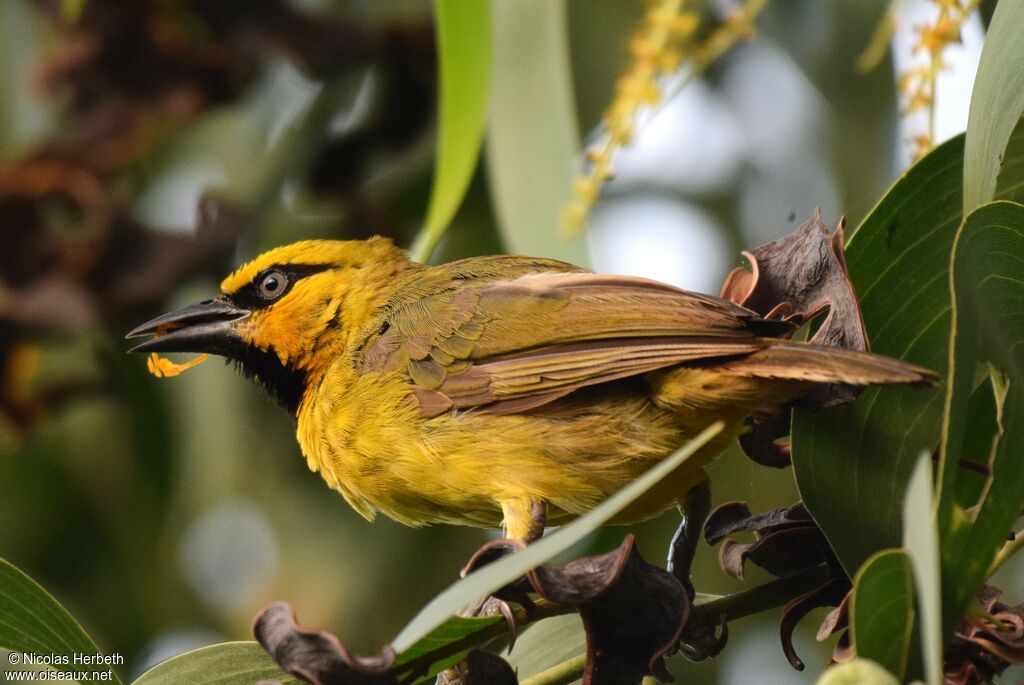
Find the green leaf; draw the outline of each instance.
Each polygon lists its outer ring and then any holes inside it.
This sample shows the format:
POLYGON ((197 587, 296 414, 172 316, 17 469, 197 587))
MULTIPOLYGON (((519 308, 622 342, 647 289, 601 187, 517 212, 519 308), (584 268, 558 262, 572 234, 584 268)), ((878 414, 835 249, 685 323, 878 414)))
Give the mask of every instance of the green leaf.
POLYGON ((816 685, 900 685, 901 680, 870 659, 857 658, 851 661, 828 668, 816 682, 816 685))
POLYGON ((220 643, 186 652, 158 664, 141 675, 132 685, 179 685, 186 682, 192 685, 249 685, 264 680, 274 680, 284 685, 301 682, 287 673, 254 641, 220 643))
POLYGON ((858 657, 871 659, 902 679, 906 672, 910 652, 914 621, 914 596, 910 562, 903 550, 885 550, 874 555, 860 568, 854 581, 854 589, 850 609, 850 629, 858 657))
MULTIPOLYGON (((85 671, 105 674, 112 669, 105 665, 86 665, 73 663, 75 655, 94 656, 101 653, 98 647, 74 619, 47 591, 21 571, 0 557, 0 647, 23 654, 46 655, 54 654, 68 657, 68 664, 54 664, 52 668, 62 671, 85 671)), ((111 682, 120 683, 117 673, 113 673, 111 682)))
POLYGON ((1002 0, 996 5, 984 42, 970 104, 966 141, 963 182, 964 186, 963 210, 965 214, 994 198, 1008 140, 1024 109, 1024 43, 1021 39, 1021 28, 1024 24, 1024 0, 1002 0))
POLYGON ((572 659, 586 652, 586 634, 579 616, 574 614, 547 619, 530 627, 517 639, 514 651, 505 657, 516 671, 521 681, 572 659))
POLYGON ((425 223, 412 249, 413 259, 426 262, 460 206, 473 175, 479 155, 486 120, 491 66, 491 17, 489 0, 434 0, 440 79, 438 144, 435 160, 433 185, 425 223))
MULTIPOLYGON (((969 401, 965 421, 966 427, 961 458, 964 465, 968 463, 987 469, 993 439, 998 428, 996 403, 991 382, 984 382, 976 388, 969 401)), ((977 502, 988 479, 986 475, 972 469, 966 470, 962 468, 958 470, 955 487, 955 500, 962 508, 968 508, 977 502)))
POLYGON ((903 507, 904 526, 903 545, 911 564, 916 592, 925 676, 929 685, 940 685, 943 681, 943 655, 941 589, 939 539, 933 493, 931 458, 929 452, 923 452, 919 457, 907 487, 903 507))
POLYGON ((1024 506, 1024 430, 1019 417, 1024 416, 1024 220, 1024 206, 1009 202, 995 202, 978 208, 966 218, 955 242, 951 280, 954 300, 951 363, 947 388, 945 429, 941 454, 939 522, 942 533, 943 604, 947 635, 957 623, 986 579, 990 568, 1024 506), (963 509, 955 501, 956 481, 963 477, 957 464, 969 442, 968 410, 980 370, 988 373, 995 390, 997 429, 988 457, 992 475, 975 508, 963 509))
POLYGON ((503 616, 497 615, 482 617, 465 617, 453 616, 414 644, 407 650, 398 655, 393 672, 402 680, 410 675, 423 673, 415 682, 432 682, 437 673, 462 661, 472 649, 479 647, 488 640, 506 634, 508 630, 503 616))
MULTIPOLYGON (((853 404, 821 412, 796 411, 793 426, 793 463, 799 491, 851 576, 873 552, 900 546, 902 493, 920 451, 937 449, 942 425, 943 393, 940 389, 888 388, 868 390, 853 404)), ((962 135, 939 146, 902 176, 850 237, 846 253, 850 276, 856 288, 873 351, 918 363, 944 376, 948 365, 948 335, 950 323, 949 262, 953 240, 961 220, 963 145, 962 135)), ((1024 200, 1024 126, 1019 126, 1011 138, 997 192, 1000 197, 1024 200)))
POLYGON ((578 168, 579 144, 570 67, 565 0, 494 0, 494 57, 486 158, 491 191, 505 247, 511 253, 553 257, 584 266, 589 258, 583 236, 566 241, 560 237, 559 215, 571 196, 571 187, 578 168))
POLYGON ((423 608, 393 641, 392 646, 400 654, 415 648, 416 644, 445 622, 451 616, 468 604, 491 593, 569 548, 599 526, 606 522, 679 466, 721 431, 724 426, 720 421, 706 429, 688 443, 597 507, 568 525, 528 546, 525 550, 508 556, 473 573, 446 589, 423 608))

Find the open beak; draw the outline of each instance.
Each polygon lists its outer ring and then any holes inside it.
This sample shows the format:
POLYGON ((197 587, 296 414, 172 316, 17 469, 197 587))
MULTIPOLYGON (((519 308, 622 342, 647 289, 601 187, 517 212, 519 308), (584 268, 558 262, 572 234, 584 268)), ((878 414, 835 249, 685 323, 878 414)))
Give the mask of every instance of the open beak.
POLYGON ((250 315, 250 311, 238 307, 225 297, 212 300, 207 300, 178 309, 153 319, 137 327, 126 335, 128 339, 152 335, 151 339, 131 348, 130 352, 146 353, 153 352, 181 352, 208 353, 229 356, 244 343, 236 328, 236 324, 250 315))

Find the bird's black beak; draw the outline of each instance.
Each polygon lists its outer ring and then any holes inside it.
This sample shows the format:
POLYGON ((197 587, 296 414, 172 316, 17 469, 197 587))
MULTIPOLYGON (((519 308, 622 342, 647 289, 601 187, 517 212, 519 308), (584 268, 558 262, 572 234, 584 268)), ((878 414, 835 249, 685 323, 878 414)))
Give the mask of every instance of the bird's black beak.
POLYGON ((155 337, 132 348, 130 352, 146 353, 153 352, 179 352, 208 353, 229 356, 241 346, 243 341, 234 324, 250 315, 250 311, 239 307, 228 299, 223 297, 186 306, 153 319, 137 327, 127 334, 127 339, 151 335, 155 337))

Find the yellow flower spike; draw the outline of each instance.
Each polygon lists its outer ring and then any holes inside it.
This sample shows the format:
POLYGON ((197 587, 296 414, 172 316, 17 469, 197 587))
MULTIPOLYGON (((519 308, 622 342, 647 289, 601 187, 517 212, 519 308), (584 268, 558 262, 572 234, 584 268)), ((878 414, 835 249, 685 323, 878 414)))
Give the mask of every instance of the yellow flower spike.
POLYGON ((152 352, 147 359, 147 368, 150 373, 158 378, 165 377, 173 377, 207 360, 209 356, 208 354, 202 354, 195 358, 187 362, 180 364, 175 363, 166 358, 160 357, 157 353, 152 352))
POLYGON ((650 42, 644 37, 637 37, 630 41, 629 47, 631 55, 636 59, 649 59, 657 54, 657 47, 650 42))
POLYGON ((934 31, 939 37, 947 43, 960 42, 961 36, 962 21, 947 16, 939 19, 934 31))
POLYGON ((591 203, 595 200, 599 190, 594 178, 590 177, 577 179, 574 183, 573 191, 575 195, 583 201, 587 203, 591 203))
POLYGON ((602 117, 606 130, 599 144, 583 153, 589 166, 573 186, 573 197, 561 214, 563 232, 570 237, 583 228, 590 208, 600 195, 601 185, 615 176, 611 163, 617 150, 631 142, 639 113, 665 98, 658 81, 660 77, 677 71, 686 57, 690 62, 686 77, 690 80, 700 75, 711 62, 739 40, 754 35, 753 22, 768 0, 746 0, 742 8, 732 14, 714 31, 699 43, 692 39, 700 25, 700 14, 685 8, 688 0, 648 0, 645 15, 629 42, 629 51, 632 61, 616 82, 615 96, 602 117))
POLYGON ((700 21, 699 17, 693 12, 682 12, 673 18, 669 25, 669 29, 676 37, 683 38, 691 36, 696 30, 699 25, 700 21))
POLYGON ((661 99, 662 93, 660 88, 655 83, 648 83, 643 93, 643 101, 648 104, 655 104, 661 99))
POLYGON ((577 200, 573 200, 562 210, 561 217, 561 225, 568 230, 573 230, 577 231, 582 229, 585 221, 587 209, 582 203, 577 200))
POLYGON ((658 62, 658 67, 662 72, 669 73, 676 71, 682 62, 683 58, 682 52, 678 50, 671 50, 673 51, 668 51, 660 56, 658 62))
POLYGON ((904 100, 902 111, 905 116, 929 108, 928 128, 926 132, 916 136, 911 141, 916 147, 915 160, 928 152, 934 144, 935 114, 934 108, 935 104, 934 95, 938 73, 947 68, 942 56, 948 45, 961 42, 961 29, 981 0, 932 0, 939 10, 934 22, 930 25, 917 27, 918 39, 913 48, 915 54, 927 52, 929 60, 927 65, 906 70, 898 76, 897 87, 904 100))

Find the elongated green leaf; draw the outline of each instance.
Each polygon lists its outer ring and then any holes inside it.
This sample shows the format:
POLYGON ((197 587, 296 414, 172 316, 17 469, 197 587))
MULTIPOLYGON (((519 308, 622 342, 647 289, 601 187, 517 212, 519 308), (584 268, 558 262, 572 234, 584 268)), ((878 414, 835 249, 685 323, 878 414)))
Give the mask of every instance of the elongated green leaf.
MULTIPOLYGON (((854 573, 873 552, 900 546, 903 490, 921 449, 934 453, 940 438, 944 392, 938 389, 888 388, 865 391, 855 404, 821 412, 796 412, 793 428, 793 464, 800 493, 849 573, 854 573)), ((949 261, 954 237, 961 221, 963 145, 962 135, 938 147, 901 177, 851 236, 846 253, 850 274, 856 288, 873 351, 918 363, 944 375, 948 364, 948 335, 950 322, 949 261)), ((1013 200, 1024 196, 1024 127, 1017 127, 1011 139, 996 195, 1013 200)))
MULTIPOLYGON (((111 670, 109 666, 75 663, 75 655, 90 657, 102 654, 97 646, 70 614, 42 587, 6 560, 0 558, 0 647, 16 652, 44 656, 52 654, 68 657, 67 664, 52 664, 54 669, 62 671, 85 671, 105 675, 111 670)), ((111 682, 120 683, 117 673, 113 673, 111 682)))
POLYGON ((191 685, 251 685, 263 680, 274 680, 284 685, 301 682, 281 669, 256 641, 221 643, 190 651, 157 664, 134 681, 132 685, 180 685, 184 683, 191 685))
POLYGON ((582 235, 566 242, 559 235, 559 214, 571 196, 571 186, 577 170, 579 145, 569 60, 566 14, 566 0, 494 0, 494 57, 486 158, 491 190, 504 243, 508 252, 558 258, 575 264, 587 265, 588 253, 582 235))
POLYGON ((1024 206, 1009 202, 995 202, 978 208, 967 217, 957 237, 953 259, 952 278, 954 323, 941 466, 939 523, 942 534, 943 605, 948 635, 986 579, 988 571, 1024 505, 1024 425, 1024 316, 1024 206), (962 477, 957 466, 968 442, 967 416, 979 369, 991 371, 995 390, 997 432, 988 456, 991 473, 989 482, 972 514, 955 503, 956 481, 962 477))
POLYGON ((478 160, 486 120, 491 60, 491 17, 489 0, 434 0, 440 78, 439 125, 433 184, 426 220, 413 248, 413 257, 419 261, 427 261, 460 205, 468 187, 478 160))
POLYGON ((943 681, 943 657, 941 588, 939 538, 935 520, 936 514, 933 493, 930 452, 920 454, 906 491, 903 507, 905 525, 903 539, 903 545, 911 564, 916 592, 925 676, 929 685, 940 685, 943 681))
POLYGON ((606 522, 679 466, 722 430, 724 426, 720 421, 710 426, 688 443, 597 507, 570 524, 532 544, 524 550, 506 557, 475 572, 446 589, 425 606, 393 641, 392 645, 399 654, 412 649, 415 645, 459 610, 474 600, 486 596, 572 546, 590 532, 606 522))
POLYGON ((872 555, 857 573, 850 611, 851 632, 858 657, 871 659, 902 679, 906 671, 910 651, 914 620, 914 594, 910 563, 904 550, 886 550, 872 555))
POLYGON ((1024 110, 1024 43, 1021 39, 1021 29, 1024 24, 1024 0, 1001 0, 996 6, 984 43, 971 99, 966 137, 964 169, 964 213, 969 212, 994 198, 1008 140, 1024 110))

